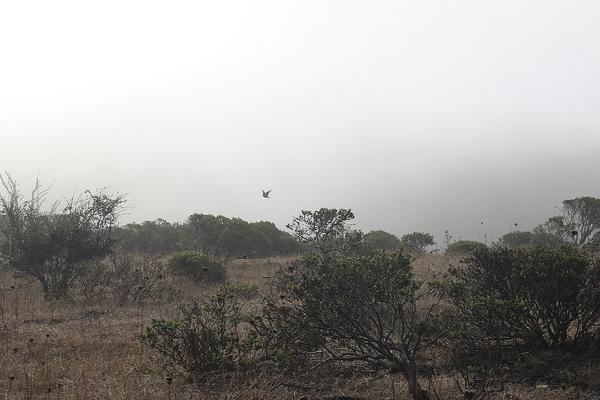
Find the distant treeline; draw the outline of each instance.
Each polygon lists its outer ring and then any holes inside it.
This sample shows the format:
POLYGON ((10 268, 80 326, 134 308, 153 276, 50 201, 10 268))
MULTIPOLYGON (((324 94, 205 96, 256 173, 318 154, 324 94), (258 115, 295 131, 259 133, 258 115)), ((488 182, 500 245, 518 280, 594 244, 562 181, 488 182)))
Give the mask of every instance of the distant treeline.
POLYGON ((248 222, 240 218, 230 218, 205 214, 193 214, 183 223, 172 223, 162 219, 137 223, 131 223, 119 228, 119 235, 121 239, 119 245, 123 250, 147 254, 167 254, 184 250, 197 250, 216 258, 227 259, 246 257, 265 257, 298 253, 299 245, 292 235, 279 229, 271 222, 248 222))

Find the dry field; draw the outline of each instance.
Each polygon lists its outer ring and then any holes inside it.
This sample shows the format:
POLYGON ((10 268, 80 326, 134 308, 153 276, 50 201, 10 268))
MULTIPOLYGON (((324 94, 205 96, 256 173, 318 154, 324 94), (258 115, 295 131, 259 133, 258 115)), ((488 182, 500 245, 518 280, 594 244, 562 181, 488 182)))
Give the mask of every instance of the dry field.
MULTIPOLYGON (((0 271, 0 399, 266 399, 408 399, 407 392, 401 377, 388 375, 370 376, 333 367, 291 376, 252 370, 235 372, 215 383, 208 382, 201 387, 194 387, 137 340, 143 329, 152 319, 173 317, 176 312, 176 304, 116 305, 111 301, 89 304, 77 301, 72 303, 45 303, 37 283, 16 276, 5 270, 0 271), (172 384, 168 384, 166 378, 173 374, 172 384)), ((288 258, 275 258, 268 260, 237 260, 226 266, 230 280, 256 283, 265 295, 270 291, 268 282, 277 269, 292 261, 288 258)), ((537 389, 533 386, 509 386, 505 391, 490 398, 515 399, 560 399, 593 398, 586 395, 578 395, 574 388, 537 389)), ((443 274, 448 265, 458 261, 435 255, 430 255, 415 261, 415 272, 422 277, 434 277, 443 274)), ((451 376, 439 376, 423 384, 430 389, 432 384, 440 399, 459 399, 463 397, 451 376)), ((176 281, 183 294, 182 302, 205 294, 210 290, 182 281, 176 281)))

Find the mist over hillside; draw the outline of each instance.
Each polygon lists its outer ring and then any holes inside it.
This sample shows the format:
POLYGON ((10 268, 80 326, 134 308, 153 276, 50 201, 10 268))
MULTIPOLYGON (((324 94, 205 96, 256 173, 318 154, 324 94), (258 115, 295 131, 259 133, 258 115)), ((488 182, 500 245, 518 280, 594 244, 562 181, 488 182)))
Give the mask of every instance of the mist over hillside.
POLYGON ((116 1, 30 0, 0 3, 0 395, 3 399, 226 400, 599 400, 600 396, 600 2, 593 0, 463 1, 331 0, 116 1))

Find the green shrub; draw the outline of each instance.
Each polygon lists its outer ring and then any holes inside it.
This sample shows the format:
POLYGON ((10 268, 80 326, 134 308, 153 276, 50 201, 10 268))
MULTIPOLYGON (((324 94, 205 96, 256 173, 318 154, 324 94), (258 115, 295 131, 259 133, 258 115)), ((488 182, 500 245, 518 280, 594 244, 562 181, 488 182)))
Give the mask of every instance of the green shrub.
POLYGON ((147 345, 157 351, 176 365, 184 370, 192 380, 197 382, 205 375, 213 372, 233 370, 243 359, 245 354, 241 345, 238 329, 242 319, 239 303, 236 298, 224 290, 220 291, 208 299, 180 306, 180 317, 174 320, 153 320, 150 326, 147 326, 141 339, 147 345))
POLYGON ((522 249, 494 248, 479 251, 469 258, 463 267, 451 269, 449 281, 439 285, 455 306, 457 319, 463 321, 462 333, 472 338, 478 338, 479 344, 487 344, 496 348, 519 348, 525 350, 558 348, 576 350, 581 348, 581 343, 598 334, 600 326, 600 263, 574 247, 551 248, 538 247, 522 249))
POLYGON ((543 246, 550 247, 558 247, 563 246, 568 243, 554 234, 548 232, 542 227, 538 227, 532 231, 518 231, 505 234, 498 239, 497 245, 515 249, 529 247, 543 246))
POLYGON ((460 240, 449 245, 446 250, 446 254, 451 255, 456 255, 461 256, 470 255, 480 250, 487 249, 487 246, 483 243, 475 241, 465 240, 460 240))
POLYGON ((179 252, 172 256, 169 263, 170 267, 174 274, 186 276, 200 282, 213 283, 218 283, 226 280, 226 274, 224 266, 219 262, 204 254, 192 251, 185 251, 183 252, 179 252))
POLYGON ((510 248, 515 249, 534 246, 536 243, 536 236, 533 232, 525 231, 516 231, 505 234, 498 239, 498 245, 510 248))
POLYGON ((267 323, 272 323, 272 333, 261 336, 284 349, 299 353, 317 353, 334 361, 353 363, 359 361, 377 369, 390 369, 401 373, 408 381, 409 390, 415 399, 427 399, 427 394, 419 385, 417 378, 421 354, 434 346, 440 337, 434 317, 435 301, 422 308, 417 291, 420 285, 412 278, 411 257, 393 253, 381 253, 359 256, 333 252, 326 254, 306 256, 292 268, 281 275, 278 280, 282 296, 268 308, 267 323), (284 346, 291 341, 293 346, 284 346))
POLYGON ((305 315, 291 308, 285 297, 281 298, 270 297, 265 299, 261 313, 250 319, 251 329, 247 338, 247 342, 256 353, 260 355, 260 359, 272 361, 275 366, 288 369, 293 368, 303 367, 309 359, 309 355, 318 350, 325 344, 323 335, 318 330, 311 327, 305 315))
POLYGON ((432 246, 436 244, 434 238, 431 234, 427 233, 418 232, 414 232, 409 234, 403 235, 401 239, 401 245, 403 250, 410 253, 417 254, 421 254, 425 252, 426 248, 432 246))
POLYGON ((376 250, 393 251, 401 249, 401 242, 399 238, 393 234, 380 230, 375 231, 371 231, 364 235, 364 239, 365 243, 373 249, 376 250))

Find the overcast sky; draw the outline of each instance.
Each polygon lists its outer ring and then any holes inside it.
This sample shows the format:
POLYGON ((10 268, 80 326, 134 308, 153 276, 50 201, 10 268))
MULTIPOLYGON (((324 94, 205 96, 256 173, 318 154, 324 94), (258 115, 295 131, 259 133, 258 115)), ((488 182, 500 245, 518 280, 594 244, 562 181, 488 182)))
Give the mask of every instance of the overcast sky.
POLYGON ((28 189, 37 174, 45 183, 55 182, 52 196, 59 197, 90 188, 106 186, 129 195, 128 209, 123 222, 160 218, 180 222, 193 212, 239 216, 248 220, 270 220, 282 227, 303 209, 326 207, 353 208, 359 229, 384 229, 400 235, 412 231, 430 231, 441 241, 446 228, 456 237, 479 239, 491 228, 491 237, 511 230, 515 222, 527 230, 556 213, 561 200, 581 195, 600 196, 600 2, 595 0, 461 1, 240 0, 182 1, 58 1, 4 1, 0 5, 0 169, 10 171, 28 189), (261 189, 273 189, 271 200, 261 199, 261 189))

